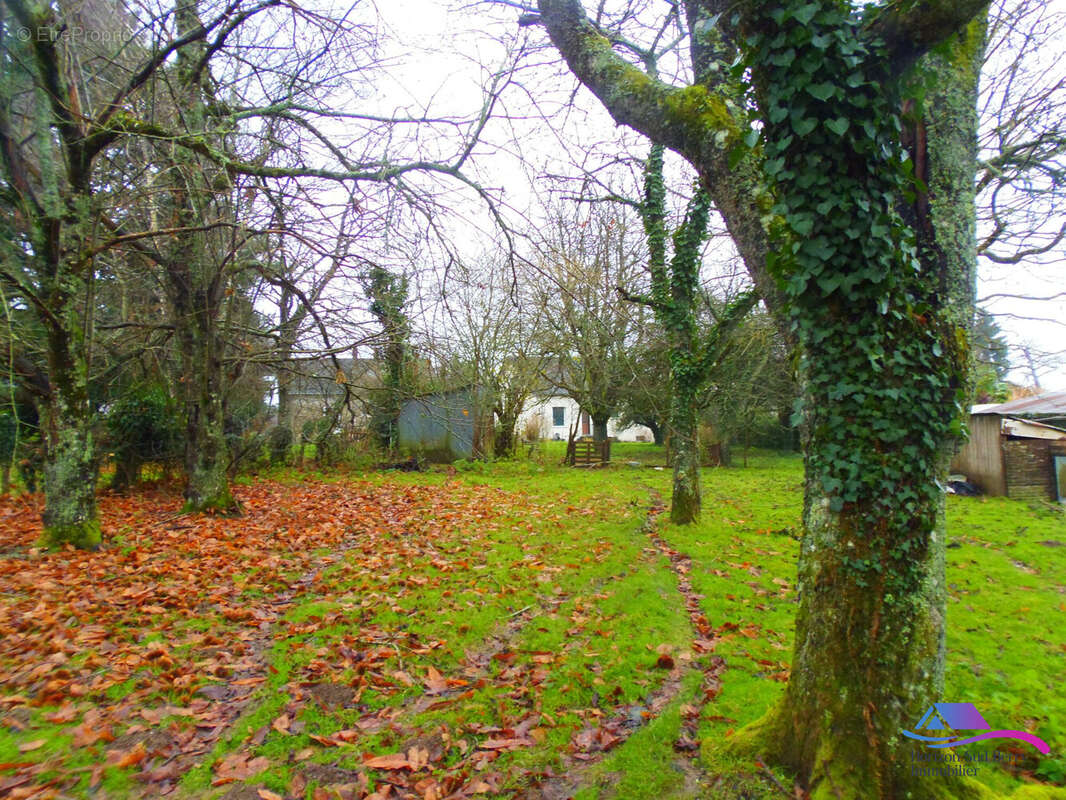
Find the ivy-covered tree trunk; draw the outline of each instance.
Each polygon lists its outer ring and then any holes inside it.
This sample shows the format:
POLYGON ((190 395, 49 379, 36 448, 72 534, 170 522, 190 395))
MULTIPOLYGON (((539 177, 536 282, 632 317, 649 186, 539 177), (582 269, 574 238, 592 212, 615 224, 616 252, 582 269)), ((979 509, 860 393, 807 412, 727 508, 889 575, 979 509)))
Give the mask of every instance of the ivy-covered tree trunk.
POLYGON ((517 406, 512 403, 503 402, 497 406, 498 425, 493 444, 494 457, 499 458, 506 458, 513 455, 516 447, 516 427, 521 406, 517 406))
POLYGON ((670 465, 674 468, 670 518, 674 524, 691 524, 699 519, 701 508, 699 413, 701 397, 727 343, 726 335, 751 310, 758 298, 752 293, 743 294, 728 307, 717 323, 701 334, 696 323, 699 306, 698 289, 701 252, 709 217, 710 198, 702 189, 689 201, 684 220, 673 233, 673 255, 667 260, 666 239, 665 185, 663 175, 663 146, 654 144, 645 163, 644 192, 641 214, 649 251, 648 271, 651 278, 651 294, 648 298, 623 292, 629 299, 649 305, 666 332, 669 348, 671 395, 669 426, 671 433, 670 465))
POLYGON ((903 119, 917 134, 907 136, 918 179, 914 203, 907 200, 914 183, 900 151, 899 111, 904 91, 872 44, 856 43, 846 18, 828 11, 802 23, 786 16, 757 35, 768 164, 776 170, 779 212, 784 221, 772 263, 786 285, 790 316, 802 349, 806 469, 804 528, 797 586, 800 600, 791 680, 762 744, 798 773, 815 798, 960 797, 967 791, 958 781, 916 774, 909 764, 913 743, 902 735, 943 692, 946 600, 944 569, 946 534, 942 482, 966 397, 975 253, 973 187, 976 153, 976 90, 984 27, 976 22, 954 42, 951 61, 929 55, 923 65, 936 88, 926 98, 925 121, 903 119), (792 44, 808 35, 825 66, 817 74, 845 76, 848 88, 798 82, 794 71, 768 69, 781 31, 792 44), (796 113, 795 92, 805 91, 819 100, 796 113), (795 136, 797 115, 803 127, 818 125, 799 145, 795 136), (783 120, 774 109, 788 107, 783 120), (817 47, 828 36, 835 44, 817 47))
POLYGON ((367 270, 360 279, 370 305, 369 309, 381 326, 381 343, 377 350, 378 358, 384 363, 385 371, 381 377, 382 387, 374 404, 372 423, 384 448, 391 449, 397 445, 398 424, 404 402, 411 391, 410 360, 410 323, 405 308, 408 298, 408 282, 404 276, 391 273, 385 268, 375 265, 367 270))
POLYGON ((671 419, 673 462, 673 482, 670 515, 671 522, 678 524, 691 524, 699 519, 701 510, 700 453, 698 430, 697 398, 694 393, 678 386, 675 380, 671 411, 671 419))
POLYGON ((87 365, 76 335, 80 332, 75 300, 63 288, 55 287, 51 293, 57 320, 66 320, 68 326, 50 325, 47 330, 49 377, 51 392, 47 402, 42 404, 42 431, 46 454, 43 479, 45 507, 42 517, 45 541, 52 546, 70 544, 83 549, 95 549, 101 544, 101 530, 97 514, 95 491, 98 467, 95 456, 92 429, 93 416, 88 393, 87 365))

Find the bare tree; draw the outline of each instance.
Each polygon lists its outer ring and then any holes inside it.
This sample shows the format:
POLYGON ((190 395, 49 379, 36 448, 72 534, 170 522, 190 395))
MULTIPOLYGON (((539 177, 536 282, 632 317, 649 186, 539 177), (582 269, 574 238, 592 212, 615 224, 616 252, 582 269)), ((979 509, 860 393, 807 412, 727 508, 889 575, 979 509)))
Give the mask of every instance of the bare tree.
POLYGON ((585 207, 555 212, 541 249, 535 293, 537 304, 546 309, 543 348, 552 358, 544 372, 545 380, 566 392, 591 419, 594 440, 606 440, 608 420, 620 409, 626 388, 633 378, 632 350, 640 345, 642 309, 624 301, 618 294, 616 286, 635 284, 641 269, 641 241, 634 231, 635 221, 627 210, 600 206, 585 207))
POLYGON ((456 381, 477 387, 493 410, 496 426, 493 444, 494 455, 499 459, 513 455, 516 444, 516 428, 519 417, 534 394, 544 388, 544 372, 550 359, 542 344, 548 310, 534 299, 526 281, 514 282, 514 273, 498 260, 490 260, 483 264, 453 270, 447 295, 448 341, 445 346, 450 372, 456 381))

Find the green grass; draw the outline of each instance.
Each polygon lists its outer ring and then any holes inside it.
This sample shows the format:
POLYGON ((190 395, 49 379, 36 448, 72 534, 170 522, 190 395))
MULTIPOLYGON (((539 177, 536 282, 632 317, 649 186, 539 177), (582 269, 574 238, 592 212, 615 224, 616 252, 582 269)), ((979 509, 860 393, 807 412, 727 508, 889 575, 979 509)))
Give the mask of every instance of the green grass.
MULTIPOLYGON (((363 766, 364 755, 399 753, 419 737, 442 737, 447 746, 434 774, 467 769, 481 743, 532 721, 531 745, 501 753, 470 774, 493 775, 503 793, 518 792, 538 775, 573 769, 572 744, 578 733, 636 713, 658 699, 662 710, 581 774, 577 800, 691 798, 693 766, 718 781, 699 796, 769 798, 777 792, 748 765, 724 760, 714 745, 765 713, 782 693, 790 659, 796 601, 794 584, 802 499, 802 462, 795 456, 754 451, 745 466, 704 471, 704 516, 698 525, 679 527, 660 516, 657 529, 667 544, 692 559, 689 580, 719 641, 714 655, 724 658, 720 693, 703 705, 700 670, 689 668, 673 686, 656 660, 665 649, 683 665, 700 663, 687 652, 695 636, 671 567, 642 528, 653 495, 669 499, 670 472, 649 467, 662 461, 662 450, 645 444, 615 444, 615 464, 595 471, 560 467, 564 443, 547 442, 533 455, 475 468, 441 466, 424 473, 339 471, 311 476, 291 467, 271 474, 298 492, 302 481, 355 483, 365 491, 382 490, 394 502, 373 526, 354 523, 344 551, 319 550, 314 587, 298 593, 274 629, 263 683, 241 717, 180 784, 185 797, 218 797, 232 787, 212 787, 217 763, 236 752, 268 758, 272 768, 245 781, 284 795, 309 763, 364 771, 373 787, 385 774, 363 766), (692 764, 673 748, 682 727, 682 706, 700 708, 697 732, 704 745, 692 764), (312 696, 320 683, 352 688, 355 697, 348 708, 325 707, 312 696), (443 691, 426 689, 434 674, 452 683, 443 691), (281 717, 293 724, 288 733, 274 726, 281 717), (340 731, 350 738, 327 743, 340 731)), ((1063 512, 1003 499, 949 497, 949 620, 946 701, 975 703, 994 727, 1030 729, 1051 744, 1052 758, 1023 760, 1021 772, 983 765, 978 777, 1002 797, 1035 779, 1060 786, 1065 782, 1066 654, 1061 622, 1066 606, 1066 533, 1063 512)), ((0 729, 0 763, 22 760, 18 745, 37 737, 49 742, 28 757, 60 758, 70 745, 63 728, 42 721, 47 709, 34 710, 29 733, 0 729)), ((252 559, 234 585, 250 608, 277 588, 261 584, 262 567, 252 559)), ((101 785, 114 798, 144 792, 131 773, 109 768, 101 785)), ((137 690, 133 678, 108 690, 114 702, 137 690)), ((205 629, 194 616, 173 629, 184 636, 205 629)), ((66 768, 91 765, 90 756, 67 756, 66 768)), ((146 642, 156 633, 129 629, 129 635, 146 642)), ((285 582, 304 577, 281 570, 285 582)))

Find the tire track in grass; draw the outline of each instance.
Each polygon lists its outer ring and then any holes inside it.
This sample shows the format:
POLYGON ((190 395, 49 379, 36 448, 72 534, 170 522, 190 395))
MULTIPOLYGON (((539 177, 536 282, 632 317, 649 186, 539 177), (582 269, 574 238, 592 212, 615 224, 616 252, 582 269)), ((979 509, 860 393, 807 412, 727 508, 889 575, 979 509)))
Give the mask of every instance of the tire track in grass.
POLYGON ((698 705, 688 705, 682 709, 682 732, 675 744, 675 749, 692 757, 699 751, 698 728, 704 706, 718 697, 722 687, 721 675, 727 666, 723 657, 713 654, 719 638, 718 634, 712 627, 701 606, 702 595, 695 593, 689 576, 692 568, 692 558, 671 547, 659 534, 656 529, 657 516, 666 508, 661 496, 656 489, 649 489, 652 499, 653 513, 649 514, 644 529, 656 550, 668 560, 678 582, 678 590, 684 599, 684 605, 696 635, 692 643, 692 650, 697 656, 695 665, 702 673, 702 685, 698 705))
MULTIPOLYGON (((623 707, 602 723, 598 731, 587 729, 576 734, 572 743, 587 749, 563 755, 563 776, 547 778, 522 794, 522 800, 569 800, 581 789, 592 784, 592 773, 616 747, 622 744, 650 720, 659 717, 681 694, 684 676, 692 669, 692 653, 681 653, 676 659, 667 652, 660 652, 657 666, 668 671, 664 680, 650 695, 645 708, 623 707)), ((692 628, 697 634, 692 643, 692 652, 698 654, 710 653, 714 647, 713 633, 699 606, 699 596, 695 594, 687 576, 691 566, 691 560, 667 545, 656 532, 657 519, 665 509, 661 494, 649 487, 650 501, 638 532, 650 538, 652 547, 644 548, 645 552, 666 557, 676 578, 678 591, 682 595, 692 628)), ((698 707, 688 707, 692 719, 684 718, 685 731, 674 748, 692 755, 699 747, 688 747, 684 742, 693 741, 703 704, 698 707)), ((704 686, 715 686, 715 695, 721 686, 717 674, 726 665, 720 657, 715 656, 710 667, 704 669, 704 686)), ((686 759, 685 785, 695 785, 701 776, 694 768, 687 768, 691 759, 686 759)))

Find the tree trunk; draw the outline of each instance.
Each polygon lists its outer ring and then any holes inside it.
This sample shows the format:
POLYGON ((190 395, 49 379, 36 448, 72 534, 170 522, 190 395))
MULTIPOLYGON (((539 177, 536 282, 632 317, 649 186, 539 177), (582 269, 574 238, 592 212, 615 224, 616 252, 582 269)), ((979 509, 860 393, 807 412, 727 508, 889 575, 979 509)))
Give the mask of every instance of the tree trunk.
MULTIPOLYGON (((953 421, 968 394, 968 333, 972 319, 975 253, 973 187, 976 152, 976 90, 983 43, 983 21, 976 21, 953 44, 952 57, 928 56, 923 65, 933 87, 925 101, 929 125, 913 136, 917 177, 928 185, 928 197, 919 193, 908 220, 916 236, 922 274, 909 278, 908 297, 927 297, 931 279, 935 292, 920 313, 886 314, 879 309, 849 309, 850 323, 870 342, 898 342, 892 361, 879 366, 878 387, 858 379, 848 393, 805 383, 806 449, 805 531, 799 559, 799 606, 791 678, 781 705, 766 720, 739 734, 737 745, 772 751, 809 786, 812 798, 960 798, 978 795, 965 778, 917 775, 909 764, 915 744, 899 733, 912 728, 929 704, 943 699, 945 640, 945 501, 941 489, 954 439, 953 421), (841 457, 841 447, 849 448, 859 490, 851 498, 826 468, 841 457), (851 427, 860 412, 857 396, 880 406, 873 433, 851 427), (900 386, 916 392, 920 402, 892 402, 900 386), (834 419, 849 427, 847 434, 826 422, 834 419)), ((804 374, 829 374, 825 359, 854 359, 858 376, 866 353, 809 343, 804 374)), ((908 308, 904 298, 892 298, 889 307, 908 308)))
MULTIPOLYGON (((45 543, 54 546, 70 544, 83 549, 97 549, 101 542, 101 530, 97 514, 95 495, 97 469, 92 432, 92 412, 88 398, 87 367, 81 350, 67 331, 50 325, 47 332, 49 373, 51 392, 49 402, 42 404, 42 430, 46 453, 43 480, 46 504, 42 517, 45 543)), ((68 296, 65 301, 56 305, 71 307, 75 300, 68 296)), ((69 316, 60 312, 62 320, 69 316)))
POLYGON ((239 505, 231 493, 227 473, 229 454, 224 432, 223 375, 212 302, 206 297, 199 297, 194 301, 187 293, 177 304, 178 339, 182 347, 183 383, 186 392, 185 399, 186 429, 185 454, 186 486, 184 492, 186 510, 199 512, 210 510, 225 513, 239 512, 239 505))
POLYGON ((644 423, 651 431, 653 435, 653 443, 658 446, 663 446, 665 442, 665 432, 664 427, 653 420, 646 420, 644 423))
POLYGON ((293 406, 291 396, 291 388, 293 377, 288 367, 292 363, 287 357, 280 361, 284 366, 278 370, 277 381, 278 399, 277 422, 278 426, 286 428, 298 435, 293 429, 293 406))
POLYGON ((517 415, 513 413, 504 413, 500 414, 500 421, 494 443, 494 456, 497 458, 506 458, 514 455, 515 445, 515 430, 517 423, 517 415))
POLYGON ((691 392, 685 392, 675 379, 670 426, 672 433, 671 439, 673 458, 673 485, 670 515, 671 522, 675 524, 691 524, 699 519, 701 509, 700 454, 697 416, 694 399, 691 392))
POLYGON ((110 488, 116 492, 124 492, 130 487, 139 483, 142 464, 142 460, 138 453, 127 453, 121 452, 116 454, 115 471, 110 488))
POLYGON ((590 414, 593 423, 592 430, 594 441, 598 443, 606 441, 608 437, 608 426, 609 414, 594 414, 590 414))
MULTIPOLYGON (((220 316, 226 284, 225 259, 220 263, 219 244, 195 227, 232 214, 224 200, 229 184, 223 171, 185 150, 176 149, 170 171, 172 213, 177 224, 190 230, 178 235, 166 269, 177 341, 180 347, 186 429, 185 456, 186 485, 184 491, 186 511, 240 512, 239 505, 231 494, 227 474, 229 455, 225 435, 224 379, 222 365, 223 345, 220 333, 220 316)), ((194 134, 207 136, 211 132, 201 71, 207 43, 200 41, 179 51, 175 64, 185 124, 194 134)), ((185 34, 201 26, 197 0, 175 3, 174 19, 178 34, 185 34)))

